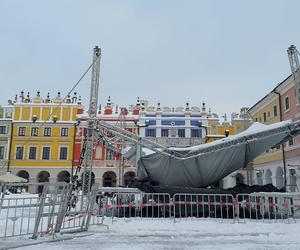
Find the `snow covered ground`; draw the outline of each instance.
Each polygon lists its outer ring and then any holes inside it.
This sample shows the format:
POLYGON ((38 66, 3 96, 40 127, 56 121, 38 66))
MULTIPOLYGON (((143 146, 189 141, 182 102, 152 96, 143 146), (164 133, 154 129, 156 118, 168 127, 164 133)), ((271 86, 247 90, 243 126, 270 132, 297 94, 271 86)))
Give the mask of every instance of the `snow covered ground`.
POLYGON ((174 221, 169 219, 151 220, 144 220, 134 219, 127 221, 120 219, 112 224, 110 218, 105 221, 109 227, 108 231, 104 226, 91 226, 89 232, 93 234, 83 237, 75 237, 74 239, 21 247, 21 249, 28 250, 48 250, 56 249, 60 250, 75 249, 154 249, 251 249, 300 249, 300 222, 287 224, 283 222, 271 223, 256 222, 238 223, 222 222, 203 220, 195 220, 189 219, 174 223, 174 221))
MULTIPOLYGON (((12 247, 20 247, 17 249, 34 250, 45 250, 60 249, 64 250, 89 249, 157 249, 264 249, 300 249, 300 220, 295 221, 290 219, 291 224, 286 221, 271 221, 271 223, 260 221, 247 221, 244 223, 233 222, 233 220, 223 221, 190 218, 180 220, 177 218, 175 223, 173 219, 161 219, 133 218, 129 219, 119 218, 114 218, 115 222, 113 224, 111 218, 105 218, 104 222, 109 228, 99 225, 91 226, 88 232, 72 234, 57 235, 56 242, 51 242, 50 236, 40 237, 36 240, 29 239, 30 234, 16 238, 0 238, 0 249, 8 249, 12 247)), ((13 211, 8 225, 9 229, 13 227, 19 228, 19 211, 27 216, 23 216, 33 222, 35 217, 34 208, 30 214, 26 209, 13 211)), ((7 213, 4 212, 0 214, 0 232, 4 229, 7 213)), ((29 204, 35 204, 35 196, 23 194, 22 198, 29 198, 34 199, 29 204)), ((22 223, 28 228, 25 219, 22 223)), ((9 198, 17 198, 17 195, 13 195, 9 198)), ((9 203, 16 204, 13 199, 9 203)), ((26 200, 25 204, 28 204, 28 200, 26 200)), ((34 222, 29 225, 33 226, 34 222)), ((7 201, 3 203, 6 205, 7 201)))

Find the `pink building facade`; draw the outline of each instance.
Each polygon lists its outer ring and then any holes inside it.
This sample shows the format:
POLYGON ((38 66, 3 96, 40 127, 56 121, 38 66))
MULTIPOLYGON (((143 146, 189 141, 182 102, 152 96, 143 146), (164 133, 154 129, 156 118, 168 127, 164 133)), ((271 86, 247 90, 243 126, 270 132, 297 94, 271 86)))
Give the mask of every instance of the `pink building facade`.
MULTIPOLYGON (((293 120, 295 121, 300 119, 300 108, 297 97, 295 83, 292 75, 286 79, 286 80, 276 87, 277 92, 280 94, 281 112, 281 116, 282 120, 293 120)), ((300 135, 285 143, 284 151, 285 149, 285 156, 287 175, 287 184, 288 188, 292 191, 300 191, 296 189, 300 186, 300 135)))

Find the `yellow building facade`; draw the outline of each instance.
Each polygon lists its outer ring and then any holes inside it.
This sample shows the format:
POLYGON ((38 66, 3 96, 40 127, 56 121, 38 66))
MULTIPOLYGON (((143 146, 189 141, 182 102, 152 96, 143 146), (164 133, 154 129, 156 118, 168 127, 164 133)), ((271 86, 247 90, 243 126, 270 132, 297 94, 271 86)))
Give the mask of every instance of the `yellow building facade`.
POLYGON ((227 137, 225 136, 233 135, 237 134, 245 130, 249 127, 250 123, 250 118, 247 112, 248 112, 248 108, 241 108, 240 112, 239 114, 235 113, 234 112, 231 116, 231 121, 229 122, 226 115, 224 115, 224 122, 221 123, 218 116, 215 114, 211 114, 208 118, 208 122, 207 135, 206 142, 211 142, 220 139, 227 137))
POLYGON ((20 100, 15 99, 14 105, 11 148, 10 153, 10 160, 9 167, 12 173, 27 179, 30 183, 42 182, 69 181, 71 175, 71 171, 73 163, 73 151, 75 135, 76 117, 83 109, 81 105, 81 101, 75 95, 71 98, 69 95, 64 101, 59 92, 55 98, 51 100, 48 93, 47 99, 42 100, 39 91, 34 98, 30 99, 29 93, 25 99, 24 93, 21 93, 20 100))
MULTIPOLYGON (((258 103, 252 107, 249 111, 254 122, 259 122, 268 125, 275 123, 280 122, 279 99, 278 95, 274 93, 270 93, 258 103)), ((272 161, 277 161, 282 160, 282 152, 279 147, 278 147, 266 151, 264 154, 256 158, 254 162, 254 166, 271 162, 272 161)))
MULTIPOLYGON (((272 172, 275 172, 277 168, 282 166, 283 162, 283 155, 281 146, 279 145, 268 150, 258 157, 253 161, 253 179, 255 179, 254 184, 260 185, 273 183, 272 172)), ((280 112, 279 97, 276 93, 272 91, 253 106, 249 110, 250 115, 251 115, 253 122, 259 122, 268 125, 275 123, 280 122, 280 112)))

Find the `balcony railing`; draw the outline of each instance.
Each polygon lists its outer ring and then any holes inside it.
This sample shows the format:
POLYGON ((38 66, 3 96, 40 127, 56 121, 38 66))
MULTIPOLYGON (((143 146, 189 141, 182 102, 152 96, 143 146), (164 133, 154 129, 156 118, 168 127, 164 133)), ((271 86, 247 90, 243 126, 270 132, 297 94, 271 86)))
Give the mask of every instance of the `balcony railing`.
POLYGON ((148 139, 162 145, 167 146, 174 146, 181 147, 192 146, 201 144, 205 143, 205 139, 203 138, 161 138, 147 137, 147 139, 148 139))

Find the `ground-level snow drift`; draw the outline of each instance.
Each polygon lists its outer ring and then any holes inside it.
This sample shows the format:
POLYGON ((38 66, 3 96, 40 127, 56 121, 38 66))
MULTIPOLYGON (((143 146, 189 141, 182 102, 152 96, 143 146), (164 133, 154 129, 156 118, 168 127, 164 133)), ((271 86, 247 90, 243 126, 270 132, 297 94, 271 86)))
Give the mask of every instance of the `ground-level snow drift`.
POLYGON ((151 220, 132 220, 128 221, 120 219, 112 224, 110 219, 105 220, 110 229, 108 230, 102 226, 91 226, 89 231, 94 235, 68 240, 41 244, 32 246, 22 247, 25 250, 41 250, 60 249, 64 250, 73 249, 141 249, 300 249, 300 239, 299 235, 300 229, 300 221, 289 224, 284 222, 268 223, 247 221, 246 223, 235 223, 200 220, 189 219, 174 223, 174 221, 169 219, 151 220))

